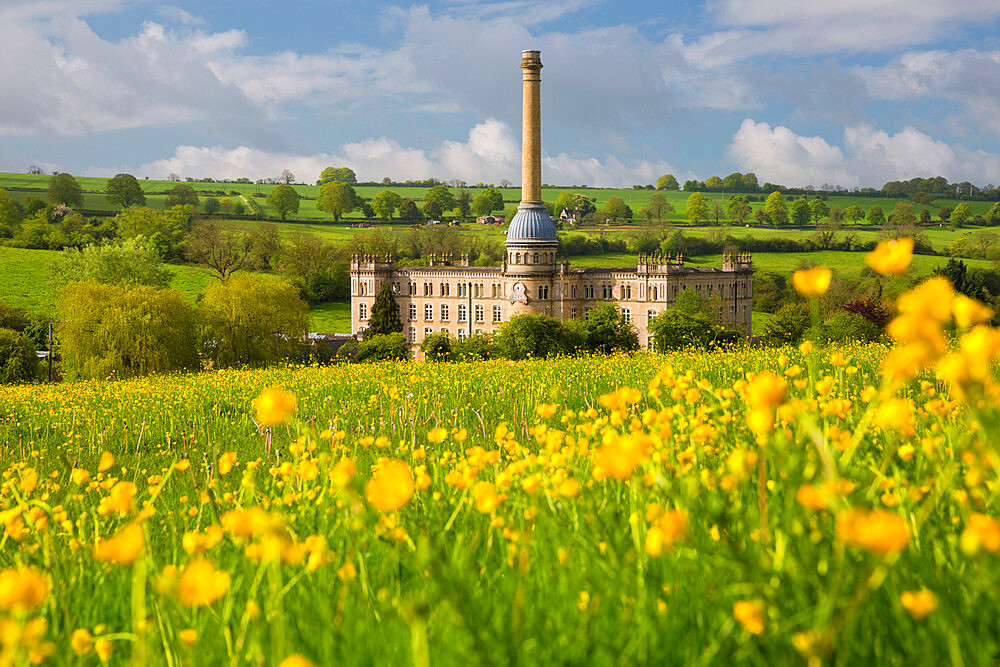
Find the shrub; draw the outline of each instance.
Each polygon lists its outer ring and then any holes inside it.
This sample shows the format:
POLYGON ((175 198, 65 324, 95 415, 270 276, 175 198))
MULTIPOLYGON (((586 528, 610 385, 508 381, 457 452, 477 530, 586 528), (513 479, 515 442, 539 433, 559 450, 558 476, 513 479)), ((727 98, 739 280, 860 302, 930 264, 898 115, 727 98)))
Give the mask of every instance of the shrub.
POLYGON ((568 348, 564 328, 558 320, 544 315, 517 315, 504 324, 496 335, 495 340, 499 357, 515 360, 548 357, 568 353, 568 348))
POLYGON ((371 362, 391 360, 408 360, 412 358, 405 336, 401 333, 391 333, 365 338, 360 344, 356 359, 360 362, 371 362))
POLYGON ((785 304, 780 308, 765 322, 764 335, 770 342, 778 344, 794 344, 801 340, 810 326, 810 314, 808 305, 799 302, 785 304))
POLYGON ((427 361, 438 362, 451 361, 455 359, 452 340, 447 332, 440 332, 426 336, 420 345, 420 349, 427 361))
POLYGON ((624 352, 637 350, 639 346, 637 331, 614 304, 606 304, 588 312, 585 325, 586 335, 586 348, 591 351, 603 354, 608 354, 614 352, 624 352))
POLYGON ((869 343, 881 340, 882 336, 881 329, 860 314, 842 311, 833 315, 825 321, 815 336, 818 340, 827 342, 846 343, 854 342, 869 343))
POLYGON ((7 328, 0 328, 0 384, 11 384, 34 381, 38 376, 38 361, 35 349, 29 337, 23 333, 7 328))
POLYGON ((708 316, 700 312, 689 312, 676 308, 670 308, 654 318, 648 327, 653 337, 653 346, 656 351, 661 352, 689 347, 707 348, 715 338, 716 333, 708 316))
POLYGON ((254 366, 265 365, 293 355, 299 343, 306 334, 308 323, 308 308, 293 285, 277 278, 255 274, 234 274, 225 281, 214 284, 205 293, 199 305, 202 322, 201 331, 202 348, 206 356, 221 366, 249 365, 254 366))
POLYGON ((453 357, 458 360, 486 360, 495 358, 497 355, 496 347, 491 337, 487 334, 479 333, 468 337, 463 340, 454 341, 452 347, 453 357))

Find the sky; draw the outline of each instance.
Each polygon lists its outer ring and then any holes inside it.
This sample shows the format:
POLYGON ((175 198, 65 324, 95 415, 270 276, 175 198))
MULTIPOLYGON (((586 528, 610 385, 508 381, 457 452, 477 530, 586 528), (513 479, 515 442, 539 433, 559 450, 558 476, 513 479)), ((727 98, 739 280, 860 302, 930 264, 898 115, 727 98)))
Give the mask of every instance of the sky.
POLYGON ((461 179, 471 184, 520 180, 520 51, 541 50, 543 181, 551 184, 619 187, 650 183, 669 172, 680 180, 753 171, 760 180, 794 186, 880 187, 885 181, 942 175, 952 181, 1000 185, 1000 0, 710 0, 699 2, 601 0, 454 0, 426 3, 325 0, 0 0, 0 171, 25 172, 32 164, 77 175, 108 176, 124 171, 142 177, 269 178, 289 169, 301 182, 314 182, 324 166, 351 166, 361 180, 461 179))

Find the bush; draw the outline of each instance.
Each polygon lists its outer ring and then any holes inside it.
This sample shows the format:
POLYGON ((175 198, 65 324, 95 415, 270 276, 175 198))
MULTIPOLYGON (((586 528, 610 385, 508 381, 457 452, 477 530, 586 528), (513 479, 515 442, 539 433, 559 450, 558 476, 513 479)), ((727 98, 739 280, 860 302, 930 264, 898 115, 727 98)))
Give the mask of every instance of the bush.
POLYGON ((777 310, 766 322, 764 328, 764 336, 771 342, 777 344, 794 344, 801 340, 810 326, 810 313, 808 305, 800 302, 786 304, 777 310))
POLYGON ((427 361, 436 362, 454 361, 455 357, 452 340, 447 332, 440 332, 426 336, 420 346, 420 350, 427 361))
POLYGON ((585 325, 586 337, 586 348, 590 351, 603 354, 609 354, 615 352, 625 352, 637 350, 639 346, 637 331, 614 304, 606 304, 588 312, 585 325))
POLYGON ((66 366, 81 376, 91 378, 123 377, 185 369, 197 368, 199 364, 196 347, 196 313, 179 292, 140 285, 124 287, 88 282, 69 284, 61 290, 58 307, 60 319, 64 322, 61 334, 66 366))
POLYGON ((495 341, 499 357, 514 360, 549 357, 569 352, 564 328, 559 320, 543 315, 517 315, 502 326, 495 337, 495 341))
POLYGON ((452 347, 452 353, 454 358, 458 360, 486 360, 496 358, 497 354, 496 347, 491 337, 487 334, 479 333, 468 337, 463 340, 454 341, 452 347))
POLYGON ((13 384, 34 381, 38 376, 38 361, 35 348, 27 335, 9 328, 0 328, 0 384, 13 384))
POLYGON ((358 362, 370 362, 394 360, 410 360, 412 356, 405 337, 402 333, 393 333, 373 336, 362 341, 356 358, 358 362))
POLYGON ((827 319, 813 337, 821 342, 849 343, 854 342, 869 343, 882 340, 882 330, 860 314, 841 311, 827 319))
POLYGON ((253 366, 266 365, 295 354, 296 348, 307 332, 308 320, 308 306, 299 296, 297 288, 287 282, 273 277, 256 274, 234 274, 225 281, 214 284, 205 293, 199 305, 202 322, 201 331, 202 348, 206 356, 220 366, 248 365, 253 366))
POLYGON ((707 348, 716 337, 716 331, 708 316, 700 312, 686 312, 677 308, 670 308, 654 318, 648 327, 653 337, 653 346, 656 351, 661 352, 689 347, 707 348))
POLYGON ((145 285, 164 288, 168 286, 174 274, 164 266, 159 252, 152 242, 140 235, 120 243, 103 245, 88 245, 82 249, 68 248, 61 253, 57 259, 48 265, 54 282, 61 285, 76 282, 92 281, 113 285, 145 285))

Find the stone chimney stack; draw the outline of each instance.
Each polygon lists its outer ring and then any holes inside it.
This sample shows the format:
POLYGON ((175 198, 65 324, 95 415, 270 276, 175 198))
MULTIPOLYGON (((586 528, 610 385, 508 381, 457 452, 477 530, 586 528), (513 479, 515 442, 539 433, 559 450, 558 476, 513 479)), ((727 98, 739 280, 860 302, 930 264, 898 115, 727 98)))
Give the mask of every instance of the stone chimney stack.
POLYGON ((540 71, 542 67, 539 50, 524 50, 521 62, 523 95, 522 116, 522 203, 542 203, 541 186, 541 138, 540 115, 540 71))

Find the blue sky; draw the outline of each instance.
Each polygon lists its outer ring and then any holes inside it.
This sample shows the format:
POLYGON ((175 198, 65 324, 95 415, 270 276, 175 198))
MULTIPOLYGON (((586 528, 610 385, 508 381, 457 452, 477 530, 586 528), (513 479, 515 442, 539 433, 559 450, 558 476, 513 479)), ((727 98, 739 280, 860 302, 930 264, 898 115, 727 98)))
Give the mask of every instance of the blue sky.
POLYGON ((276 177, 287 167, 302 181, 314 181, 324 165, 350 165, 362 179, 460 178, 472 183, 520 179, 520 50, 540 48, 543 62, 543 180, 548 183, 618 186, 652 182, 664 172, 683 180, 753 170, 760 180, 792 185, 879 186, 888 180, 937 175, 981 185, 1000 183, 1000 0, 710 0, 706 2, 622 2, 591 0, 404 3, 330 0, 199 0, 0 0, 0 43, 5 44, 0 80, 0 170, 25 171, 32 163, 81 175, 110 175, 124 170, 142 177, 276 177))

